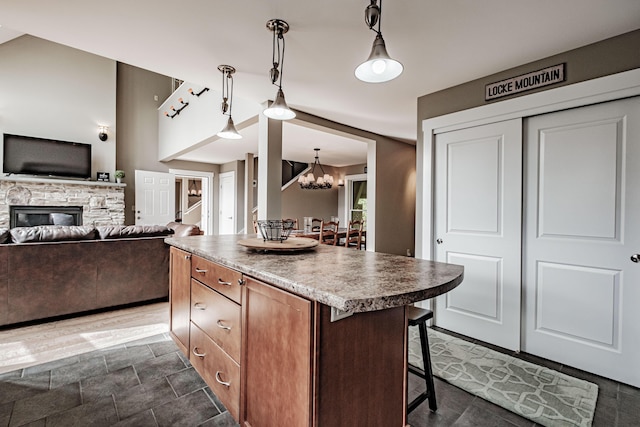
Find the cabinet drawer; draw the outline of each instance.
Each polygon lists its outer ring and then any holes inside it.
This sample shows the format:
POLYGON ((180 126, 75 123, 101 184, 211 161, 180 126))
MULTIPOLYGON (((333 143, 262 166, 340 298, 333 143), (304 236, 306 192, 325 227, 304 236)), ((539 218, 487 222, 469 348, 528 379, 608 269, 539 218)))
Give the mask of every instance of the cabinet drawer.
POLYGON ((209 261, 197 256, 193 256, 191 264, 191 276, 196 279, 221 293, 241 305, 241 292, 242 274, 236 271, 213 262, 209 261))
POLYGON ((238 363, 240 362, 241 331, 241 308, 239 305, 215 291, 200 283, 192 278, 191 283, 191 320, 211 338, 215 343, 238 363))
POLYGON ((213 392, 222 402, 236 420, 239 420, 240 386, 240 366, 236 363, 217 346, 202 330, 192 323, 191 326, 191 348, 190 361, 196 370, 210 387, 213 392))

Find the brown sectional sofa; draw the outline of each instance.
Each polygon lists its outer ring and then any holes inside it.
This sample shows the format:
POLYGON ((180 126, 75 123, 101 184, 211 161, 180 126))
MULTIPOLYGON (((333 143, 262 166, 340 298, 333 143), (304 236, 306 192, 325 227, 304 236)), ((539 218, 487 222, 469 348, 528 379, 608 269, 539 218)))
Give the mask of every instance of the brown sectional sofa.
POLYGON ((0 230, 0 326, 77 313, 164 298, 168 298, 169 252, 163 238, 171 234, 181 235, 200 234, 198 227, 181 224, 171 224, 167 226, 47 226, 21 227, 8 230, 0 230))

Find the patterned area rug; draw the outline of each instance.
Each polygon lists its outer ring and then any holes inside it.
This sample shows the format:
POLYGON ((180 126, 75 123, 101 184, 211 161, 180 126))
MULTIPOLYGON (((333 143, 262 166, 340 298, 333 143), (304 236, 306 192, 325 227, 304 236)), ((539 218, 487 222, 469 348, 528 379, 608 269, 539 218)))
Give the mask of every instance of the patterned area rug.
MULTIPOLYGON (((550 427, 580 426, 585 427, 591 426, 595 409, 598 391, 597 385, 492 350, 433 330, 428 328, 433 374, 464 390, 542 425, 550 427)), ((423 364, 420 348, 418 327, 409 327, 409 363, 422 368, 423 364)))

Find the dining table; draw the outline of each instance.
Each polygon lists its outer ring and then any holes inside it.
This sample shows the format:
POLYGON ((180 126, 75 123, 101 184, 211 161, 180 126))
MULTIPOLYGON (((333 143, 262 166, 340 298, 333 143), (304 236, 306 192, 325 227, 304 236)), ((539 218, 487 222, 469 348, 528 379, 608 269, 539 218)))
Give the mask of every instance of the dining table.
MULTIPOLYGON (((320 231, 291 230, 290 235, 292 237, 300 237, 311 238, 319 240, 320 236, 320 231)), ((348 228, 344 227, 339 227, 337 232, 337 236, 338 240, 346 238, 347 234, 348 228)), ((366 230, 362 230, 362 237, 366 236, 366 230)))

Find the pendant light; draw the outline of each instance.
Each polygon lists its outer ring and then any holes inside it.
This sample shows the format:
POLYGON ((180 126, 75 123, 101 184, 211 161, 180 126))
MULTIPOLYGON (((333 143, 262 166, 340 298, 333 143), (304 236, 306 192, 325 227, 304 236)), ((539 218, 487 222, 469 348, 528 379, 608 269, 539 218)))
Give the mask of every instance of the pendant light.
POLYGON ((228 115, 228 121, 224 128, 217 133, 217 136, 227 139, 240 139, 243 137, 238 132, 235 127, 232 117, 233 82, 233 78, 232 76, 236 71, 234 67, 227 65, 220 65, 216 68, 222 73, 222 99, 221 108, 223 115, 228 115))
POLYGON ((279 120, 287 120, 295 118, 296 114, 286 104, 284 92, 282 90, 282 81, 285 47, 285 43, 283 35, 288 32, 289 26, 287 22, 279 19, 272 19, 267 22, 266 26, 273 34, 273 40, 272 59, 273 67, 270 71, 270 76, 272 83, 278 87, 277 95, 273 103, 266 109, 262 112, 269 118, 279 120))
POLYGON ((382 0, 380 0, 380 7, 377 3, 378 0, 370 0, 370 4, 365 10, 365 21, 369 28, 377 33, 368 59, 357 67, 355 71, 355 76, 362 81, 372 83, 379 83, 389 81, 399 76, 403 72, 403 67, 401 63, 391 58, 387 52, 386 47, 381 31, 381 16, 382 0), (377 25, 377 30, 373 28, 377 25))

